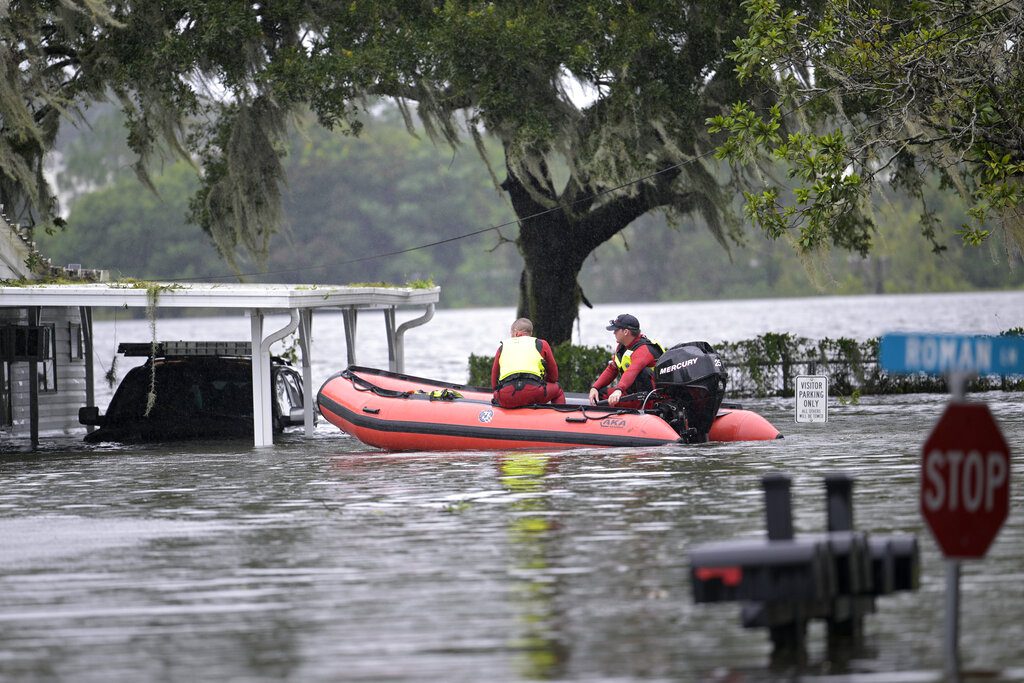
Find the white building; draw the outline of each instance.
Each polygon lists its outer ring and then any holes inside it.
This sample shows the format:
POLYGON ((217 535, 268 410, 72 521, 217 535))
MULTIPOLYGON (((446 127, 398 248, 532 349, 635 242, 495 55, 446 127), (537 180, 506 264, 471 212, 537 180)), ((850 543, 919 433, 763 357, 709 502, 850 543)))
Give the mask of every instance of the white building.
MULTIPOLYGON (((34 433, 46 435, 64 435, 82 432, 82 427, 78 422, 78 408, 92 403, 91 361, 85 336, 91 328, 89 310, 74 306, 34 307, 9 307, 4 297, 0 297, 0 437, 28 437, 34 433), (33 403, 38 409, 32 412, 33 403)), ((27 265, 35 249, 25 230, 10 223, 0 211, 0 279, 10 284, 24 284, 36 278, 27 265)), ((40 265, 63 278, 90 281, 107 278, 105 271, 83 271, 79 269, 53 269, 46 260, 40 265)))

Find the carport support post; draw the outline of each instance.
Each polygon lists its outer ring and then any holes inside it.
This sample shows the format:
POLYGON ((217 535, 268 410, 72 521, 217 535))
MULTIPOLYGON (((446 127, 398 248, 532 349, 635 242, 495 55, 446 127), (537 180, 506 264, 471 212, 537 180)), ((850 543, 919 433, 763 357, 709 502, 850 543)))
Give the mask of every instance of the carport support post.
POLYGON ((407 330, 425 324, 432 319, 434 312, 434 304, 427 305, 423 315, 419 317, 405 322, 400 325, 394 330, 395 346, 395 371, 399 373, 404 373, 404 335, 407 330))
POLYGON ((342 309, 346 346, 347 362, 350 366, 356 364, 356 337, 357 331, 358 313, 355 307, 351 307, 342 309))
POLYGON ((269 411, 269 394, 264 390, 269 384, 269 357, 264 361, 264 355, 261 350, 261 344, 263 337, 263 325, 264 317, 261 309, 252 309, 250 313, 251 329, 251 359, 254 430, 254 447, 261 447, 269 446, 273 444, 272 426, 267 418, 269 411))
MULTIPOLYGON (((30 411, 29 423, 30 429, 30 443, 33 450, 39 447, 39 423, 38 364, 36 360, 31 360, 28 365, 28 380, 30 411)), ((28 325, 38 327, 40 323, 41 307, 37 306, 32 306, 27 309, 28 319, 28 325)))
POLYGON ((299 336, 299 341, 302 353, 303 397, 304 421, 304 433, 306 437, 312 437, 314 433, 313 414, 313 394, 311 364, 311 348, 312 334, 311 330, 313 309, 304 309, 300 311, 299 336))
POLYGON ((389 370, 392 372, 401 372, 400 364, 396 357, 396 349, 397 343, 395 335, 396 321, 396 311, 394 305, 383 309, 388 350, 389 370))
MULTIPOLYGON (((86 406, 95 406, 95 381, 94 370, 93 319, 92 308, 88 306, 79 307, 81 327, 83 333, 86 391, 86 406)), ((95 426, 86 426, 86 432, 90 433, 95 430, 95 426)))

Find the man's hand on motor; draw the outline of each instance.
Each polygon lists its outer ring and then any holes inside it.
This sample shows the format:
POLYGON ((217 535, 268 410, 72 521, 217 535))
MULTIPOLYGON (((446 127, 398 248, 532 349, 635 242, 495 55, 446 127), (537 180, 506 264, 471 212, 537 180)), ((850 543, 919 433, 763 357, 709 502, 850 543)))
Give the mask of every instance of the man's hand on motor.
POLYGON ((608 405, 614 406, 618 403, 622 396, 622 390, 616 389, 609 395, 608 400, 608 405))
POLYGON ((598 389, 592 387, 589 392, 589 400, 592 405, 595 405, 598 401, 600 399, 598 389))

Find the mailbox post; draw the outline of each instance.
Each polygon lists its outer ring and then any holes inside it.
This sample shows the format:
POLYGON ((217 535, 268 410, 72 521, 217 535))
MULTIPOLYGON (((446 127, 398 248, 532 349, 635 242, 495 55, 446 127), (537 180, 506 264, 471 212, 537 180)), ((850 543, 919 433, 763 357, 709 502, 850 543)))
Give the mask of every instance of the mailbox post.
POLYGON ((766 537, 699 544, 690 550, 691 578, 695 603, 740 601, 742 626, 767 628, 773 645, 773 655, 800 655, 804 649, 808 620, 821 618, 827 622, 830 647, 836 641, 861 636, 863 616, 874 610, 874 597, 902 590, 916 590, 918 583, 918 548, 915 536, 899 535, 869 538, 867 533, 853 530, 852 479, 842 473, 826 477, 826 504, 829 528, 825 533, 796 535, 793 528, 790 478, 783 474, 767 474, 761 479, 764 490, 766 537))

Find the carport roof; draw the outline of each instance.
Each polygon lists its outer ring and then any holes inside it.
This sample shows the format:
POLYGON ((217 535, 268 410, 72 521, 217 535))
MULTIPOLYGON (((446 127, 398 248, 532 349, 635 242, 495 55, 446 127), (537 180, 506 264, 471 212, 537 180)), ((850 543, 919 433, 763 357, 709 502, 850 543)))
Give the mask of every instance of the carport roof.
POLYGON ((13 307, 38 306, 149 307, 151 296, 156 295, 156 307, 234 308, 243 309, 278 310, 324 308, 386 308, 398 306, 432 304, 439 300, 440 287, 425 288, 377 286, 346 286, 311 284, 250 284, 114 282, 78 284, 33 284, 0 286, 0 306, 13 307))

